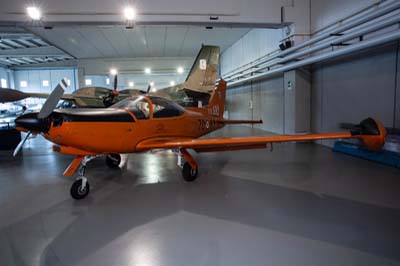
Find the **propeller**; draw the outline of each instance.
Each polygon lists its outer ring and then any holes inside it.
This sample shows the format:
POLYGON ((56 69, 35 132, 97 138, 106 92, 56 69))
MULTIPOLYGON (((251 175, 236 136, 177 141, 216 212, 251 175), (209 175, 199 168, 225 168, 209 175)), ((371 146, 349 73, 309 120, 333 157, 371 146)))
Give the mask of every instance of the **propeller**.
POLYGON ((151 85, 149 83, 147 90, 146 94, 147 93, 148 94, 149 93, 151 89, 151 85))
POLYGON ((48 97, 39 113, 31 113, 20 116, 15 121, 16 126, 26 129, 28 132, 24 138, 17 146, 13 153, 14 158, 19 152, 25 143, 32 133, 32 131, 38 132, 42 132, 48 128, 49 124, 49 120, 47 119, 51 114, 56 107, 57 103, 61 98, 63 94, 65 89, 68 85, 64 78, 56 87, 48 97))
POLYGON ((108 95, 103 98, 103 103, 105 107, 108 107, 114 104, 114 101, 115 97, 119 95, 119 93, 117 89, 118 81, 118 76, 117 73, 114 77, 114 80, 113 89, 108 95))

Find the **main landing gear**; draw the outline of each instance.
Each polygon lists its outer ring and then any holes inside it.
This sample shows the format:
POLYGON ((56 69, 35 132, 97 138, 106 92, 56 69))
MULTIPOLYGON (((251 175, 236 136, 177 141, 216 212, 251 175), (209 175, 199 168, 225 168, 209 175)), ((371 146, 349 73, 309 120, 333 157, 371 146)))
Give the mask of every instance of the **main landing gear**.
MULTIPOLYGON (((88 181, 86 177, 84 176, 87 163, 94 159, 103 156, 101 155, 96 155, 94 156, 85 156, 80 165, 78 171, 78 176, 76 180, 72 185, 70 191, 72 198, 79 200, 84 198, 89 194, 90 190, 90 186, 88 181)), ((121 161, 121 156, 118 154, 111 154, 106 156, 106 164, 111 168, 118 168, 121 161)))
POLYGON ((178 166, 182 168, 182 175, 184 180, 188 182, 192 182, 197 178, 198 172, 198 166, 196 162, 189 152, 185 149, 180 149, 178 153, 178 166))

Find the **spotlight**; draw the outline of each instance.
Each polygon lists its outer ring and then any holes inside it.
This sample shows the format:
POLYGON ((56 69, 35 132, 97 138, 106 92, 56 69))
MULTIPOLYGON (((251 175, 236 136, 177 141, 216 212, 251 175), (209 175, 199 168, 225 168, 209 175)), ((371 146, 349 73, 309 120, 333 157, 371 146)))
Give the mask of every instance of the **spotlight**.
POLYGON ((134 87, 134 82, 132 81, 128 83, 129 87, 134 87))
POLYGON ((177 73, 182 74, 184 71, 183 67, 178 67, 177 69, 177 73))
POLYGON ((175 86, 175 81, 170 81, 170 86, 175 86))
POLYGON ((34 6, 31 6, 26 8, 26 11, 29 17, 33 20, 40 20, 42 16, 41 12, 38 8, 34 6))
POLYGON ((110 70, 110 74, 113 76, 117 75, 118 74, 118 70, 114 68, 111 68, 110 70))
POLYGON ((144 74, 151 74, 151 69, 149 68, 145 68, 144 72, 146 73, 144 74))
POLYGON ((129 6, 124 9, 124 16, 126 20, 131 21, 135 19, 136 15, 136 11, 133 7, 129 7, 129 6))

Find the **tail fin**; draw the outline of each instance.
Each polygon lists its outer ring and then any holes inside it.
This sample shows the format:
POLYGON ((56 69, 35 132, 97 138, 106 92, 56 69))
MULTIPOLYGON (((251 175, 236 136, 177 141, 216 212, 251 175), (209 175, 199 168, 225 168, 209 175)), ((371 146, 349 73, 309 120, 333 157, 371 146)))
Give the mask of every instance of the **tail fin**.
POLYGON ((212 95, 207 108, 208 108, 208 113, 213 116, 218 116, 216 117, 222 118, 224 113, 225 103, 226 93, 227 83, 226 81, 221 79, 217 87, 214 91, 212 95))
POLYGON ((206 93, 210 92, 214 89, 219 67, 219 58, 220 48, 217 46, 202 46, 190 71, 188 75, 184 84, 184 88, 200 92, 206 93))

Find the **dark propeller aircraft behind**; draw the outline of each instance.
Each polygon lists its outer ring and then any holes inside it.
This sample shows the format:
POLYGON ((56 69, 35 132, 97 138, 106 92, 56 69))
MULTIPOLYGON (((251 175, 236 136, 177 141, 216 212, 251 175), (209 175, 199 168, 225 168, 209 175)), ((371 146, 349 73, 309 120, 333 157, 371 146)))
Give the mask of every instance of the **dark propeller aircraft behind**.
MULTIPOLYGON (((127 89, 120 91, 117 90, 117 76, 115 76, 114 83, 114 88, 110 89, 102 87, 86 87, 78 89, 71 94, 62 94, 61 99, 73 102, 77 107, 108 107, 115 103, 128 97, 141 95, 145 94, 148 95, 164 97, 184 106, 197 106, 199 100, 205 105, 208 101, 215 85, 219 63, 219 56, 220 48, 216 46, 208 46, 203 46, 198 54, 184 83, 169 87, 160 89, 154 92, 149 90, 145 91, 137 89, 127 89)), ((42 98, 46 98, 50 95, 46 93, 28 93, 13 89, 0 89, 0 103, 7 102, 12 102, 22 100, 31 97, 42 98)))

